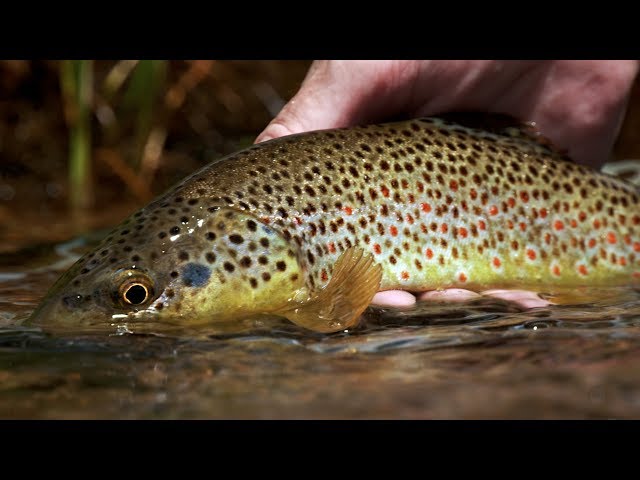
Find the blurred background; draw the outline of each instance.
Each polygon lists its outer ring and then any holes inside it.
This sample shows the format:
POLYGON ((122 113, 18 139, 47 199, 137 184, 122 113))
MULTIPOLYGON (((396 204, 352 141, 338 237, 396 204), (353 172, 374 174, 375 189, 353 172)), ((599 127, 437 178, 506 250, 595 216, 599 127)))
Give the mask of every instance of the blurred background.
MULTIPOLYGON (((113 225, 191 172, 217 158, 247 146, 297 90, 311 61, 131 61, 76 61, 0 61, 0 253, 9 253, 32 246, 66 240, 80 233, 113 225)), ((615 148, 614 159, 640 158, 640 90, 636 82, 627 116, 615 148)))
POLYGON ((296 91, 309 65, 310 61, 0 61, 0 254, 26 247, 65 240, 83 232, 113 225, 185 176, 214 159, 251 144, 257 135, 296 91))

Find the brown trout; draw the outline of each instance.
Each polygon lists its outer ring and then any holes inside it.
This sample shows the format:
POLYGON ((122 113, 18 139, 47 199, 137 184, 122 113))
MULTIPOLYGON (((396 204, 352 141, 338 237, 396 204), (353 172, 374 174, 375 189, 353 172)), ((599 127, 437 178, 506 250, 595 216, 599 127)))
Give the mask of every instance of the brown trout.
POLYGON ((267 141, 209 164, 124 221, 92 252, 84 256, 57 281, 31 320, 37 324, 89 325, 150 322, 191 325, 230 321, 262 314, 279 315, 315 331, 332 332, 353 326, 378 290, 400 289, 415 292, 454 287, 476 290, 491 288, 525 288, 538 291, 558 287, 632 284, 640 277, 640 212, 637 188, 621 180, 573 163, 529 129, 506 124, 503 117, 493 116, 492 127, 479 128, 473 122, 435 118, 304 133, 267 141))

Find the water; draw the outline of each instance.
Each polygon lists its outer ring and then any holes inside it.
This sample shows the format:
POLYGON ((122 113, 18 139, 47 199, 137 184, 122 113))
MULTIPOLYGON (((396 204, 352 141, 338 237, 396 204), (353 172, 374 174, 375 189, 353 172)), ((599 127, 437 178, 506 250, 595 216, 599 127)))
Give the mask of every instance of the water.
POLYGON ((314 334, 280 319, 252 323, 234 331, 179 331, 168 334, 50 334, 21 325, 59 274, 101 236, 0 256, 0 418, 72 419, 115 418, 133 419, 200 418, 636 418, 640 416, 640 382, 636 365, 640 360, 640 293, 632 289, 591 290, 582 292, 586 300, 582 305, 554 306, 525 312, 505 302, 485 299, 466 305, 419 305, 413 310, 369 309, 362 324, 354 330, 331 335, 314 334))

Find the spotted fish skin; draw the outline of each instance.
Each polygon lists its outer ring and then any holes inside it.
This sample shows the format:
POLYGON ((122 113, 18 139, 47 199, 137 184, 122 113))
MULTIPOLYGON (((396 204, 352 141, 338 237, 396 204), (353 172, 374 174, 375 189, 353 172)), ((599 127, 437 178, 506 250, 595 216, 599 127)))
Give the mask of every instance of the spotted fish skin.
POLYGON ((277 311, 293 299, 324 288, 330 283, 335 263, 344 252, 353 247, 364 249, 383 268, 379 290, 398 289, 421 291, 443 288, 531 288, 634 283, 640 275, 640 212, 636 187, 572 162, 524 130, 508 127, 481 129, 440 118, 426 118, 402 122, 304 133, 265 142, 211 163, 126 220, 96 250, 79 260, 55 285, 45 303, 54 307, 40 308, 39 318, 95 314, 95 305, 101 305, 101 315, 110 317, 113 312, 146 311, 169 321, 223 318, 277 311), (114 272, 135 270, 151 276, 154 298, 140 307, 114 306, 114 272))

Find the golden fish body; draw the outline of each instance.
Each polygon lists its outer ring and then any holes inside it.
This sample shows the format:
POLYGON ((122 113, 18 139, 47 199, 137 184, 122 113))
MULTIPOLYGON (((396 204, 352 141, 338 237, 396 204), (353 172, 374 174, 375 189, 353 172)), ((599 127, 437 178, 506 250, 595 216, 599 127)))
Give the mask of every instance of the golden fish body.
POLYGON ((376 291, 394 289, 421 291, 452 287, 476 289, 497 287, 538 289, 566 286, 628 284, 640 277, 640 210, 635 186, 571 162, 526 131, 499 123, 486 130, 436 117, 395 123, 304 133, 262 143, 208 165, 126 220, 59 280, 33 318, 36 322, 102 323, 125 317, 133 322, 205 323, 271 312, 318 331, 335 331, 354 324, 376 291))

